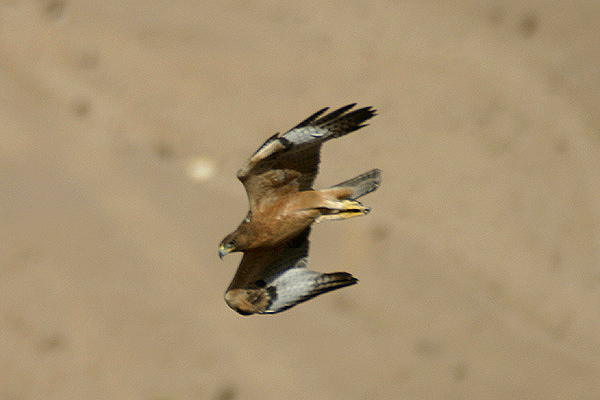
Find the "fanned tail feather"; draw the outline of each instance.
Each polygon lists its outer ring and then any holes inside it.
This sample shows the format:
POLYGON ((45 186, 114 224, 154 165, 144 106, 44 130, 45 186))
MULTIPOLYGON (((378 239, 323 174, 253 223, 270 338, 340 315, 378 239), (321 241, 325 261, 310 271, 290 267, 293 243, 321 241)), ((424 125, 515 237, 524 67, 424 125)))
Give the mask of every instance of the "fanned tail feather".
POLYGON ((334 187, 345 187, 352 188, 353 192, 349 197, 349 198, 354 200, 374 191, 379 187, 381 180, 381 170, 377 169, 373 169, 362 174, 333 186, 334 187))

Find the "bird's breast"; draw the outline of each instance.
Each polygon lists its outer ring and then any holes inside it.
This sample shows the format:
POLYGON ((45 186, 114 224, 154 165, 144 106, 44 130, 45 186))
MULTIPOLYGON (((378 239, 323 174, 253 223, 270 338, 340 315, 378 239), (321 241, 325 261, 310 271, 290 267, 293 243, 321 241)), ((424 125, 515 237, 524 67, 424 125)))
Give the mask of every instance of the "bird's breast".
POLYGON ((267 213, 263 213, 253 214, 252 221, 252 229, 254 232, 256 247, 273 246, 284 243, 297 235, 312 224, 312 223, 319 214, 318 210, 296 210, 285 207, 281 207, 276 210, 272 209, 267 213))

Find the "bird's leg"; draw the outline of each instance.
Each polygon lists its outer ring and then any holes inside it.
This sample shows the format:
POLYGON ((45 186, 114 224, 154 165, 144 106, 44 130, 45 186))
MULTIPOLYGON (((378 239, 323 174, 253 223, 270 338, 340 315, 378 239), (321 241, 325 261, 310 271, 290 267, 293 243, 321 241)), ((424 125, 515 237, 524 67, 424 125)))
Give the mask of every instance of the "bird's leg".
POLYGON ((359 201, 355 200, 346 199, 344 200, 331 201, 331 200, 326 201, 326 207, 321 208, 321 215, 317 217, 316 222, 345 219, 368 214, 371 209, 362 205, 359 201))
POLYGON ((319 214, 314 221, 319 222, 327 220, 337 220, 350 218, 367 214, 371 210, 364 206, 358 201, 350 198, 353 192, 350 188, 336 187, 327 189, 315 191, 303 191, 299 192, 296 198, 295 211, 311 212, 318 211, 319 214))

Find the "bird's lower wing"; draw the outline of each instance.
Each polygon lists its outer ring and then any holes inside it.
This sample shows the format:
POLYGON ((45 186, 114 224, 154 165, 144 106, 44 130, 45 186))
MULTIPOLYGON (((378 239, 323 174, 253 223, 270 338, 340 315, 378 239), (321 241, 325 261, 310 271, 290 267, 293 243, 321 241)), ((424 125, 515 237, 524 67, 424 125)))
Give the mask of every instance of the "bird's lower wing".
POLYGON ((308 235, 310 228, 282 246, 246 252, 236 274, 225 295, 225 299, 230 307, 241 314, 247 315, 257 313, 261 314, 276 313, 287 309, 323 293, 357 283, 357 279, 347 272, 338 272, 325 274, 309 270, 307 266, 308 250, 308 235))
POLYGON ((304 267, 295 267, 285 271, 275 279, 271 286, 273 291, 272 300, 268 307, 262 313, 277 313, 288 309, 302 302, 309 300, 318 295, 337 289, 357 283, 357 279, 347 272, 321 273, 309 270, 304 267))

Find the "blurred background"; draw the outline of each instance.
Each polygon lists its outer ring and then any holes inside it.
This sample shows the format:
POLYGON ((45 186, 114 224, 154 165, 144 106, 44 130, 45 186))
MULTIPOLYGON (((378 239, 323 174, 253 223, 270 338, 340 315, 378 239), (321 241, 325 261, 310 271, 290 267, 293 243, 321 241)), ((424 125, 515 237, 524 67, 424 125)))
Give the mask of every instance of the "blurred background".
POLYGON ((600 391, 600 25, 600 4, 596 0, 404 1, 161 1, 1 0, 0 13, 0 399, 217 399, 597 399, 600 391), (324 145, 318 187, 326 187, 378 166, 384 173, 382 187, 363 201, 374 209, 368 217, 321 224, 312 229, 311 268, 320 271, 348 271, 360 279, 360 284, 324 295, 276 316, 241 317, 227 307, 222 296, 237 267, 239 254, 218 260, 217 243, 245 216, 248 200, 234 172, 270 134, 287 129, 323 106, 339 107, 352 102, 379 109, 369 128, 324 145))

